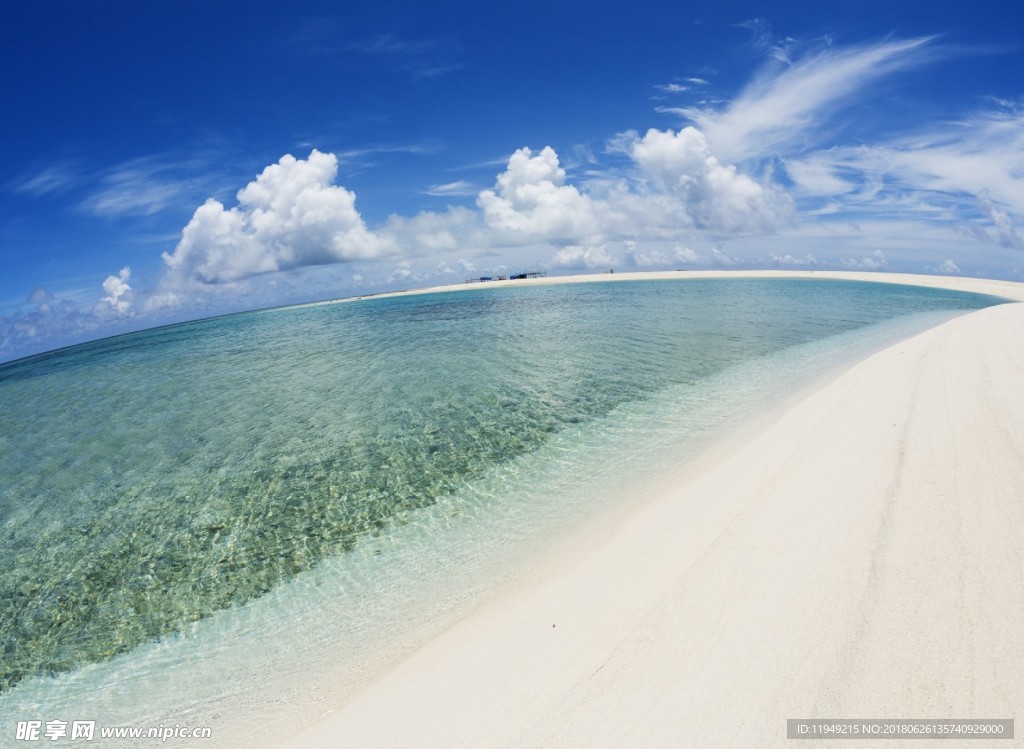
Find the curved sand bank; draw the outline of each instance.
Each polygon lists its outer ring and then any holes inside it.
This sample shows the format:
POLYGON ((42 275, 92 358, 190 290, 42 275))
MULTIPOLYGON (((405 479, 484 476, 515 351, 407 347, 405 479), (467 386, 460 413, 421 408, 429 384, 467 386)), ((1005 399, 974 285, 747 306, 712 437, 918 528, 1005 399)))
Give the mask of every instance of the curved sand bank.
MULTIPOLYGON (((289 746, 479 747, 484 746, 784 746, 787 718, 1024 718, 1024 467, 1024 304, 1008 304, 971 313, 872 356, 813 393, 741 445, 725 446, 684 471, 673 487, 605 528, 488 602, 373 683, 347 705, 296 737, 289 746)), ((1020 284, 963 280, 965 289, 1024 298, 1020 284)))
MULTIPOLYGON (((544 277, 529 279, 462 283, 369 295, 377 297, 385 297, 513 286, 638 280, 671 280, 710 278, 786 278, 829 279, 899 284, 949 289, 1000 296, 1017 301, 1024 301, 1024 284, 1010 281, 953 276, 933 276, 879 272, 759 270, 683 270, 679 271, 645 271, 544 277)), ((324 303, 355 301, 368 298, 366 295, 324 303)))

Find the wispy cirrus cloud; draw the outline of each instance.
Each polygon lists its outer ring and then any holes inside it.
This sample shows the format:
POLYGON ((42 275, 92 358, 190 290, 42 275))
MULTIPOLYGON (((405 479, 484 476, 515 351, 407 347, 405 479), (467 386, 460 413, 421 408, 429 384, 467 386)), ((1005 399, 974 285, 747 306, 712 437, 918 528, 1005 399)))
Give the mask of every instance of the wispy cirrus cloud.
POLYGON ((914 212, 923 220, 954 225, 977 237, 1019 250, 1024 243, 1016 223, 1024 213, 1024 110, 1016 104, 1003 102, 995 109, 972 113, 954 121, 931 125, 917 132, 899 134, 877 143, 826 148, 786 162, 784 167, 802 196, 826 198, 835 206, 832 213, 878 214, 885 211, 914 212))
POLYGON ((152 215, 180 202, 196 199, 208 186, 211 177, 208 163, 192 158, 179 160, 168 156, 154 156, 135 159, 106 169, 77 206, 81 212, 107 218, 152 215))
POLYGON ((435 38, 413 40, 402 38, 387 34, 383 34, 372 38, 347 44, 348 48, 365 54, 400 57, 413 57, 443 50, 446 44, 443 40, 435 38))
POLYGON ((358 162, 369 157, 385 154, 428 154, 437 152, 440 148, 436 143, 428 142, 419 142, 417 143, 387 143, 369 144, 360 147, 334 151, 334 155, 342 162, 358 162))
POLYGON ((882 168, 907 185, 936 192, 964 192, 979 196, 986 189, 994 201, 1005 204, 1018 213, 1024 212, 1024 108, 1016 107, 972 113, 962 119, 924 130, 860 152, 850 148, 848 161, 851 166, 863 166, 865 170, 882 168))
POLYGON ((103 217, 113 217, 131 215, 151 215, 164 209, 172 202, 184 196, 186 192, 185 185, 176 182, 160 180, 134 172, 121 172, 106 179, 101 187, 80 203, 79 208, 84 212, 103 217))
POLYGON ((452 182, 432 185, 424 192, 428 195, 436 197, 461 197, 474 196, 478 194, 479 190, 466 180, 457 180, 452 182))
POLYGON ((779 38, 774 32, 770 23, 765 18, 753 18, 734 25, 737 27, 746 29, 751 35, 749 43, 752 48, 758 52, 768 54, 772 59, 789 64, 790 60, 790 50, 797 45, 797 40, 791 37, 779 38))
POLYGON ((8 183, 8 187, 16 192, 38 198, 59 195, 70 199, 69 205, 79 212, 105 218, 153 215, 178 202, 194 200, 210 187, 216 176, 213 159, 207 155, 167 153, 140 157, 112 165, 98 166, 79 159, 59 161, 22 175, 8 183))
POLYGON ((345 48, 349 51, 376 57, 389 58, 395 67, 409 75, 413 80, 432 79, 459 69, 463 66, 459 59, 459 46, 456 41, 450 38, 435 37, 422 39, 408 39, 388 34, 384 34, 367 39, 346 43, 345 48))
POLYGON ((724 160, 734 162, 771 157, 805 149, 816 144, 817 133, 821 124, 843 106, 850 103, 872 82, 884 76, 925 62, 933 56, 934 36, 905 40, 895 40, 846 48, 827 48, 792 61, 769 66, 754 78, 732 102, 720 109, 688 107, 673 110, 695 123, 706 135, 716 154, 724 160))
POLYGON ((406 38, 390 34, 382 34, 358 40, 346 39, 344 28, 334 17, 311 16, 298 19, 283 33, 279 45, 297 55, 303 57, 324 59, 354 53, 388 60, 394 68, 406 74, 414 80, 435 78, 461 68, 459 45, 456 40, 446 37, 406 38))
POLYGON ((9 183, 9 188, 16 192, 35 197, 39 197, 66 192, 80 184, 83 178, 81 162, 74 160, 70 160, 49 164, 29 173, 23 174, 9 183))
MULTIPOLYGON (((668 83, 661 84, 657 84, 653 87, 661 93, 651 98, 663 100, 668 98, 673 95, 682 94, 703 88, 709 85, 709 81, 703 78, 692 76, 677 78, 668 83)), ((665 111, 677 111, 670 108, 665 108, 665 111)))
POLYGON ((1024 249, 1024 234, 1016 227, 1014 222, 1007 212, 993 202, 989 192, 986 188, 980 192, 978 196, 979 207, 983 213, 990 221, 993 229, 985 232, 1002 246, 1017 249, 1024 249))
POLYGON ((801 159, 784 160, 784 167, 794 185, 794 193, 818 197, 842 195, 854 191, 857 187, 856 183, 846 180, 826 152, 825 156, 818 154, 801 159))

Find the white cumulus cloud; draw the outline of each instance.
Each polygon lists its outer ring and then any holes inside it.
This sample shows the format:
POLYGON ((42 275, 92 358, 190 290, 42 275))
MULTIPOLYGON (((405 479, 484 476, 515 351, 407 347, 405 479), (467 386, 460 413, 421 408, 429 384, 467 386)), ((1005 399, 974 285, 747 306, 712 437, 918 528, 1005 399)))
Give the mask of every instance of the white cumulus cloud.
POLYGON ((94 314, 103 317, 113 316, 124 317, 131 313, 134 300, 134 292, 129 283, 131 272, 130 268, 126 266, 119 271, 118 275, 109 275, 102 284, 104 295, 94 308, 94 314))
POLYGON ((694 250, 688 247, 677 246, 674 251, 674 258, 679 262, 686 264, 695 264, 700 262, 700 257, 694 250))
POLYGON ((810 253, 803 256, 794 256, 788 253, 783 255, 776 253, 770 253, 769 258, 772 263, 781 266, 813 266, 817 265, 817 261, 814 255, 810 253))
POLYGON ((884 254, 881 250, 875 250, 871 254, 863 256, 859 258, 843 258, 838 261, 840 266, 852 270, 858 270, 875 271, 882 270, 888 266, 888 261, 884 254))
POLYGON ((663 267, 667 266, 672 262, 672 258, 661 251, 656 249, 652 249, 647 252, 639 250, 636 243, 632 241, 626 241, 624 248, 624 254, 625 264, 630 267, 663 267))
POLYGON ((488 226, 499 229, 508 230, 555 242, 574 242, 596 234, 598 229, 592 201, 574 186, 565 184, 566 174, 554 149, 548 146, 536 154, 529 148, 522 148, 516 151, 509 160, 506 170, 497 177, 495 188, 482 191, 478 196, 477 203, 488 226))
POLYGON ((740 261, 740 259, 736 257, 728 255, 717 248, 712 248, 712 257, 713 263, 722 266, 730 266, 737 265, 740 261))
POLYGON ((30 294, 28 298, 29 302, 36 305, 50 302, 54 299, 54 295, 47 289, 43 287, 39 287, 30 294))
POLYGON ((163 258, 168 268, 177 278, 213 284, 237 281, 253 275, 305 266, 378 257, 394 250, 390 240, 369 230, 356 209, 354 193, 334 184, 337 173, 337 157, 315 150, 304 160, 287 155, 268 167, 237 194, 238 205, 229 209, 212 197, 196 210, 173 253, 164 253, 163 258))
POLYGON ((614 265, 615 261, 604 245, 590 246, 573 245, 559 249, 551 259, 550 266, 555 268, 574 269, 584 269, 607 268, 614 265))
POLYGON ((769 231, 787 216, 792 207, 789 199, 774 186, 761 184, 732 165, 722 164, 713 153, 704 134, 694 127, 686 127, 678 131, 650 129, 644 136, 633 141, 627 152, 637 165, 652 178, 658 190, 677 201, 678 214, 684 216, 695 228, 715 232, 739 233, 769 231))
POLYGON ((676 240, 683 234, 708 234, 723 235, 771 232, 792 218, 792 200, 770 180, 759 181, 730 164, 722 163, 713 153, 704 134, 692 126, 677 131, 650 129, 642 136, 634 132, 620 133, 609 142, 609 151, 626 155, 632 163, 630 171, 611 177, 590 173, 584 189, 570 183, 555 151, 550 145, 537 153, 526 147, 514 152, 505 171, 498 176, 495 187, 480 193, 477 202, 491 242, 503 239, 511 245, 516 237, 528 241, 542 241, 567 247, 596 247, 613 238, 625 241, 676 240))

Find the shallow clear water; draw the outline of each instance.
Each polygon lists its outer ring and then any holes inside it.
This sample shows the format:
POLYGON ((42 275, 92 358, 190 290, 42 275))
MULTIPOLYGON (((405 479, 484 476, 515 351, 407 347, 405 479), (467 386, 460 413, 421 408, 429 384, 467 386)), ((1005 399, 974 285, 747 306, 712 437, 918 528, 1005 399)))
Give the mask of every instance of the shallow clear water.
POLYGON ((95 714, 120 722, 188 715, 213 722, 217 701, 252 702, 258 685, 279 678, 278 700, 312 672, 337 677, 321 656, 329 651, 349 667, 375 644, 436 623, 495 582, 498 563, 628 494, 641 477, 689 457, 716 432, 807 382, 814 373, 949 315, 998 302, 990 297, 920 288, 832 281, 701 279, 486 289, 262 311, 123 336, 0 367, 0 710, 89 705, 95 714))

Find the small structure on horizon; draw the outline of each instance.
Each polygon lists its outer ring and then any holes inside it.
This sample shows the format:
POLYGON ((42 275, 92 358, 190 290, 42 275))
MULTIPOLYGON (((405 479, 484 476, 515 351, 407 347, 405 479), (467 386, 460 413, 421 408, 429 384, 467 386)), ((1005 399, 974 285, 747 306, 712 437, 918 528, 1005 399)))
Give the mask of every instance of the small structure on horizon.
POLYGON ((520 273, 509 276, 505 275, 487 276, 481 276, 477 278, 465 279, 464 284, 497 281, 531 279, 545 277, 546 271, 530 271, 528 272, 520 273))
POLYGON ((540 278, 546 276, 546 272, 542 271, 531 271, 529 272, 521 273, 510 276, 510 280, 520 280, 525 279, 540 278))

